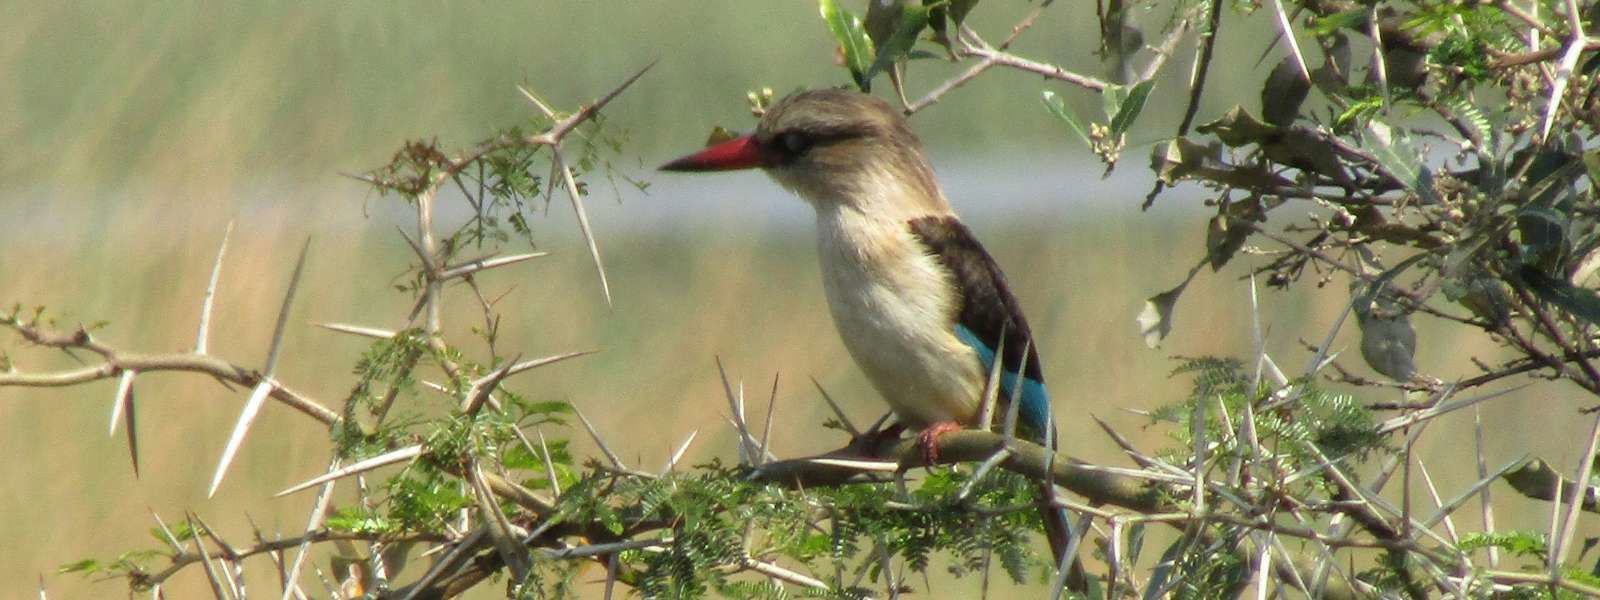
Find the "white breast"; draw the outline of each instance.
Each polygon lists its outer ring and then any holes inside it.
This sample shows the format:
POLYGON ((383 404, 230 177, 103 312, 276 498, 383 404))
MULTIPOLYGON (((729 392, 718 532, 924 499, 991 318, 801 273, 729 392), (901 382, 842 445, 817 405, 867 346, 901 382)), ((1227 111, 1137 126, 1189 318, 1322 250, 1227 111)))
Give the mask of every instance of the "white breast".
POLYGON ((869 216, 854 207, 818 205, 818 247, 824 287, 831 312, 847 350, 899 418, 916 429, 941 421, 969 422, 976 413, 984 376, 976 353, 954 336, 953 326, 959 307, 950 275, 910 232, 904 215, 878 213, 869 216))

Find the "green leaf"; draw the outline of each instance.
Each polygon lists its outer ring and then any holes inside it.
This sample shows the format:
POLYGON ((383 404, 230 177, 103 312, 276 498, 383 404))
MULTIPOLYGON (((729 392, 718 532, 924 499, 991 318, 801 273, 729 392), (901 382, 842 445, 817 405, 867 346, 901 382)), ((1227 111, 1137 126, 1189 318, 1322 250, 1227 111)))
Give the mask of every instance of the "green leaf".
POLYGON ((864 92, 870 91, 870 81, 866 76, 873 60, 874 52, 872 44, 863 27, 862 20, 855 15, 841 9, 835 0, 819 0, 819 9, 821 16, 838 42, 843 53, 845 63, 858 87, 864 92))
POLYGON ((1516 224, 1520 240, 1520 252, 1523 264, 1545 269, 1552 269, 1556 267, 1567 245, 1566 234, 1567 216, 1554 209, 1536 206, 1523 209, 1517 213, 1516 224))
POLYGON ((1537 268, 1525 265, 1517 274, 1538 297, 1591 324, 1600 324, 1600 295, 1593 290, 1574 286, 1566 281, 1548 276, 1537 268))
POLYGON ((528 403, 525 408, 526 412, 531 415, 536 414, 548 415, 553 414, 571 414, 575 413, 575 409, 569 402, 563 401, 544 401, 528 403))
POLYGON ((1437 205, 1440 201, 1433 186, 1433 177, 1431 172, 1421 161, 1422 153, 1409 145, 1403 134, 1398 134, 1386 124, 1376 120, 1367 122, 1366 128, 1362 133, 1362 146, 1370 151, 1377 159, 1382 170, 1394 178, 1412 192, 1419 196, 1425 203, 1437 205))
POLYGON ((1204 146, 1198 144, 1185 137, 1172 140, 1164 144, 1157 144, 1152 153, 1152 169, 1156 171, 1159 180, 1169 185, 1175 185, 1179 180, 1192 175, 1222 168, 1221 154, 1222 144, 1216 141, 1204 146))
POLYGON ((1182 283, 1171 289, 1146 299, 1143 309, 1136 319, 1141 334, 1148 348, 1156 348, 1171 331, 1176 303, 1189 282, 1188 278, 1182 283))
POLYGON ((1582 161, 1593 185, 1600 188, 1600 148, 1586 152, 1582 157, 1582 161))
POLYGON ((1135 85, 1128 93, 1126 99, 1121 102, 1110 123, 1112 136, 1116 136, 1126 132, 1136 119, 1142 110, 1149 94, 1155 85, 1155 79, 1149 79, 1135 85))
POLYGON ((1076 117, 1070 107, 1066 106, 1064 100, 1049 90, 1044 90, 1041 95, 1041 100, 1048 111, 1053 115, 1087 147, 1092 145, 1086 128, 1076 117))
POLYGON ((1131 526, 1128 533, 1128 558, 1130 566, 1136 566, 1142 551, 1145 538, 1145 524, 1141 522, 1131 526))
POLYGON ((1480 107, 1465 96, 1461 95, 1453 97, 1445 101, 1445 105, 1455 114, 1460 122, 1471 128, 1476 136, 1485 142, 1486 148, 1480 149, 1485 152, 1492 152, 1497 145, 1495 141, 1496 129, 1490 122, 1488 117, 1480 107))
POLYGON ((1489 276, 1478 269, 1446 280, 1441 287, 1447 298, 1465 307, 1475 315, 1495 325, 1506 322, 1511 318, 1511 300, 1504 284, 1499 280, 1489 276))
POLYGON ((929 10, 930 25, 934 32, 934 40, 949 50, 953 50, 953 46, 947 31, 953 29, 958 30, 966 17, 975 6, 979 0, 950 0, 946 1, 932 2, 933 6, 929 10))
MULTIPOLYGON (((1544 555, 1547 547, 1543 534, 1526 531, 1513 530, 1504 532, 1475 532, 1463 534, 1458 545, 1462 551, 1468 552, 1487 547, 1496 547, 1507 551, 1514 556, 1530 557, 1544 555)), ((1517 471, 1506 475, 1508 481, 1534 464, 1530 464, 1517 471)), ((1533 461, 1542 466, 1542 461, 1533 461)))
POLYGON ((892 33, 877 46, 876 56, 863 78, 869 82, 878 74, 892 68, 896 61, 904 59, 917 41, 919 33, 929 24, 929 10, 919 2, 903 2, 892 33))
POLYGON ((1320 37, 1331 34, 1341 29, 1355 29, 1367 21, 1367 11, 1362 9, 1354 9, 1330 14, 1312 19, 1308 32, 1320 37))
POLYGON ((1245 223, 1239 222, 1224 208, 1208 222, 1206 242, 1207 259, 1213 272, 1219 271, 1243 245, 1252 229, 1245 223))
POLYGON ((1120 85, 1109 85, 1101 92, 1102 106, 1105 118, 1109 121, 1120 112, 1122 103, 1128 96, 1128 88, 1120 85))
POLYGON ((1220 118, 1196 127, 1196 132, 1214 135, 1221 141, 1230 147, 1236 147, 1251 144, 1264 144, 1269 137, 1276 135, 1278 127, 1258 121, 1240 106, 1235 106, 1220 118))
POLYGON ((1263 120, 1276 126, 1287 127, 1293 124, 1311 88, 1311 83, 1302 74, 1299 63, 1293 54, 1284 57, 1273 69, 1264 83, 1261 93, 1261 108, 1263 120))
POLYGON ((93 559, 85 559, 78 561, 61 565, 58 569, 58 573, 75 573, 92 574, 103 569, 99 562, 93 559))

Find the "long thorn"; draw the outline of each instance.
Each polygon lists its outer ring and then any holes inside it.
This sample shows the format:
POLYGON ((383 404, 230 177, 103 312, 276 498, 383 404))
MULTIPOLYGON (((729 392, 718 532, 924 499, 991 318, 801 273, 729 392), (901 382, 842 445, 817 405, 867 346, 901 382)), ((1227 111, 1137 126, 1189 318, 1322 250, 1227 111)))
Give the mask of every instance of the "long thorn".
POLYGON ((591 104, 582 108, 577 112, 556 123, 545 135, 541 136, 546 143, 558 143, 565 134, 577 125, 590 118, 634 83, 653 67, 657 61, 653 60, 638 71, 591 104))
POLYGON ((256 419, 261 408, 274 386, 270 380, 264 378, 256 387, 247 401, 225 447, 207 494, 208 498, 213 497, 252 424, 256 419))
POLYGON ((1311 81, 1304 57, 1299 44, 1293 33, 1289 18, 1284 9, 1282 0, 1274 0, 1275 12, 1282 35, 1290 49, 1297 66, 1304 81, 1308 83, 1311 81))
POLYGON ((124 411, 125 429, 125 435, 133 473, 137 480, 140 474, 139 463, 137 413, 136 401, 134 392, 130 389, 126 397, 126 406, 124 411))
POLYGON ((576 405, 572 405, 574 412, 578 417, 585 428, 601 451, 616 468, 624 471, 628 470, 627 468, 617 455, 611 450, 598 433, 593 425, 576 405))
POLYGON ((364 337, 376 339, 388 339, 393 338, 396 332, 384 329, 365 327, 354 325, 329 322, 331 323, 317 323, 318 326, 329 330, 364 337))
POLYGON ((559 169, 564 185, 576 214, 581 232, 584 238, 599 278, 605 300, 608 307, 612 307, 612 298, 608 281, 598 247, 597 241, 590 225, 582 199, 582 195, 570 168, 557 147, 551 146, 553 160, 559 169))
POLYGON ((678 462, 690 446, 697 436, 698 430, 694 430, 679 446, 670 457, 668 462, 662 471, 663 475, 672 472, 678 462))
POLYGON ((224 235, 220 244, 208 285, 203 298, 199 326, 195 346, 195 354, 206 354, 208 350, 208 330, 213 307, 215 294, 218 284, 225 254, 234 226, 234 221, 230 220, 225 229, 224 235))
POLYGON ((514 581, 523 581, 531 567, 528 555, 513 537, 519 528, 510 522, 483 478, 481 465, 474 461, 468 475, 479 509, 487 515, 484 521, 497 553, 508 568, 514 581))
MULTIPOLYGON (((197 535, 191 540, 194 544, 198 553, 200 554, 202 567, 214 596, 218 600, 228 600, 232 597, 225 590, 212 563, 212 559, 204 544, 202 537, 197 535)), ((195 527, 191 519, 190 524, 191 531, 195 527)))
MULTIPOLYGON (((1488 474, 1485 456, 1484 432, 1480 408, 1474 407, 1474 428, 1477 465, 1480 480, 1486 479, 1488 474)), ((1481 515, 1483 531, 1495 531, 1495 522, 1491 498, 1490 486, 1485 485, 1481 490, 1481 515)), ((1489 568, 1499 568, 1499 554, 1497 546, 1489 545, 1489 568)))
POLYGON ((435 562, 423 576, 409 586, 411 590, 401 600, 412 600, 430 587, 437 578, 447 571, 456 567, 464 557, 472 555, 477 551, 480 539, 487 534, 486 528, 477 528, 453 546, 445 555, 435 562))
POLYGON ((210 524, 206 522, 196 513, 191 513, 190 518, 199 524, 200 528, 217 546, 219 550, 218 562, 224 565, 232 562, 234 569, 230 570, 225 568, 220 569, 233 597, 243 599, 245 596, 242 584, 242 574, 238 560, 239 556, 237 550, 223 539, 210 524))
MULTIPOLYGON (((1581 507, 1584 503, 1584 498, 1594 465, 1593 457, 1600 446, 1600 415, 1597 415, 1589 437, 1586 451, 1578 457, 1579 462, 1573 482, 1572 498, 1562 521, 1562 528, 1554 543, 1558 550, 1550 556, 1549 567, 1553 576, 1565 562, 1570 549, 1581 507)), ((1555 502, 1559 505, 1562 497, 1558 496, 1555 502)))
MULTIPOLYGON (((1022 384, 1022 378, 1026 370, 1027 358, 1031 350, 1031 340, 1025 340, 1022 349, 1020 365, 1023 365, 1015 376, 1007 410, 1004 432, 1007 439, 1015 437, 1018 418, 1020 412, 1022 384)), ((1004 349, 996 355, 996 362, 1003 361, 1004 349)))
POLYGON ((812 382, 828 406, 832 410, 842 426, 854 437, 859 437, 862 433, 850 420, 835 401, 814 377, 810 377, 812 382))
POLYGON ((510 373, 517 360, 513 359, 494 371, 472 382, 463 399, 461 409, 462 413, 470 418, 478 412, 485 403, 489 402, 491 394, 510 373))
POLYGON ((748 432, 748 428, 744 421, 743 398, 743 389, 741 384, 737 393, 728 377, 724 366, 719 356, 715 356, 714 359, 730 410, 733 428, 738 436, 740 464, 753 463, 750 455, 755 449, 748 432))
POLYGON ((472 275, 485 270, 513 264, 535 258, 547 256, 548 252, 535 252, 531 253, 481 259, 454 266, 448 267, 440 274, 440 279, 445 280, 472 275))
POLYGON ((770 439, 776 404, 776 399, 779 380, 779 376, 775 373, 772 391, 769 400, 769 405, 765 421, 757 462, 764 465, 767 461, 768 453, 771 439, 770 439))
POLYGON ((129 400, 136 371, 132 369, 123 369, 119 379, 118 386, 115 393, 108 428, 108 436, 113 435, 129 400))
POLYGON ((324 474, 278 492, 272 497, 280 497, 310 488, 327 482, 372 470, 385 466, 413 459, 421 455, 425 449, 423 445, 417 444, 382 454, 341 468, 335 469, 324 474))
POLYGON ((559 498, 561 494, 560 482, 553 464, 549 449, 545 438, 542 434, 542 430, 536 429, 536 433, 540 443, 541 453, 548 478, 550 482, 551 490, 554 496, 559 498))
POLYGON ((274 374, 281 352, 283 340, 285 336, 290 312, 303 272, 311 241, 309 236, 304 243, 298 258, 281 306, 263 373, 267 378, 274 374))
POLYGON ((585 350, 565 353, 521 362, 515 364, 508 369, 507 376, 519 374, 528 370, 552 364, 573 358, 579 357, 596 353, 599 350, 585 350))
POLYGON ((552 108, 534 93, 521 85, 516 85, 517 89, 547 117, 553 120, 557 118, 556 114, 552 108))
POLYGON ((182 551, 182 545, 170 529, 154 510, 147 508, 156 522, 166 541, 172 546, 174 551, 182 551))
MULTIPOLYGON (((992 362, 981 400, 976 423, 979 429, 983 431, 991 431, 994 409, 997 403, 1002 373, 1003 360, 998 356, 992 362)), ((1008 327, 1003 323, 996 347, 1004 349, 1008 331, 1008 327)))
MULTIPOLYGON (((299 590, 298 579, 312 544, 312 535, 322 524, 328 508, 336 481, 331 480, 324 483, 319 491, 308 519, 303 540, 298 547, 296 554, 291 564, 283 593, 279 600, 288 600, 294 592, 299 590)), ((340 461, 336 458, 330 462, 329 471, 338 470, 340 461)))

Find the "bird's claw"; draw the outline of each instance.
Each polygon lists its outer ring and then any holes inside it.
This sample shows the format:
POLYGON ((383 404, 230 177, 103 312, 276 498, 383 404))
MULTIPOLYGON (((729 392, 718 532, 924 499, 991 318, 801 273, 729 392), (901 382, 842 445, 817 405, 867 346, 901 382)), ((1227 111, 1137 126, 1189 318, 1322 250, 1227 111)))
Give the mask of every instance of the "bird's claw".
POLYGON ((922 430, 918 436, 918 441, 921 446, 925 462, 930 466, 938 463, 938 437, 946 433, 963 430, 963 426, 954 422, 946 421, 944 422, 936 423, 922 430))

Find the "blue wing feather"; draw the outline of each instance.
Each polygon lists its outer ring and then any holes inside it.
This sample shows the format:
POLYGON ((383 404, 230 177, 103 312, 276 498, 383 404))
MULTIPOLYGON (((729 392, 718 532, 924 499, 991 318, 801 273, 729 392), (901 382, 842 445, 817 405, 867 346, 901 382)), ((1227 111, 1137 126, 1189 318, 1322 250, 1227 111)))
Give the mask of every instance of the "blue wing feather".
MULTIPOLYGON (((1049 396, 1044 384, 1032 378, 1021 376, 1014 370, 1006 370, 1001 373, 1000 382, 1000 397, 1007 400, 1016 394, 1016 385, 1019 378, 1023 384, 1020 394, 1019 421, 1042 432, 1049 422, 1049 396)), ((994 369, 995 351, 985 343, 971 330, 964 325, 956 324, 955 334, 961 341, 975 350, 986 374, 994 369)))

